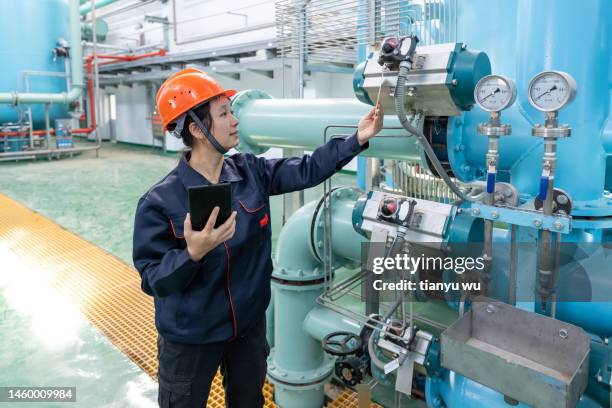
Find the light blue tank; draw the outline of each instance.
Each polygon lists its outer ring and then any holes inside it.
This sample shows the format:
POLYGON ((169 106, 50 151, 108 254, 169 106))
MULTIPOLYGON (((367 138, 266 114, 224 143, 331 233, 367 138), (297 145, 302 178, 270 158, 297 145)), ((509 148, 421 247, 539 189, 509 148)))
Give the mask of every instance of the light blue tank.
MULTIPOLYGON (((587 0, 579 6, 572 0, 521 0, 508 2, 501 0, 471 0, 458 2, 459 31, 457 38, 473 48, 485 51, 490 58, 493 73, 507 75, 516 81, 518 92, 517 103, 502 113, 502 122, 512 124, 512 135, 500 140, 500 170, 512 172, 511 181, 523 193, 534 195, 537 191, 541 169, 542 141, 531 136, 531 125, 544 122, 544 115, 531 107, 527 100, 527 87, 531 78, 542 70, 559 70, 567 72, 575 78, 578 91, 573 103, 559 112, 559 121, 572 126, 572 137, 558 142, 558 166, 555 186, 568 191, 575 201, 574 215, 595 215, 592 205, 602 197, 606 172, 606 156, 612 152, 609 121, 612 41, 612 2, 604 0, 587 0)), ((459 118, 452 119, 449 125, 449 156, 455 174, 464 179, 474 178, 466 169, 474 169, 483 166, 487 148, 487 139, 476 134, 477 123, 488 121, 488 114, 476 108, 459 118)))
MULTIPOLYGON (((2 0, 0 4, 0 71, 0 92, 26 92, 23 71, 48 71, 65 72, 64 60, 60 58, 53 62, 52 50, 56 47, 59 37, 69 41, 69 17, 68 0, 24 0, 14 1, 2 0)), ((67 92, 65 78, 33 76, 29 78, 30 92, 43 93, 52 93, 67 92)), ((7 104, 0 104, 0 124, 17 121, 19 117, 17 109, 7 104)), ((31 108, 36 128, 44 128, 44 104, 33 104, 31 108)), ((50 114, 51 120, 68 116, 67 106, 61 104, 51 105, 50 114)), ((25 111, 28 106, 22 105, 18 108, 25 111)))

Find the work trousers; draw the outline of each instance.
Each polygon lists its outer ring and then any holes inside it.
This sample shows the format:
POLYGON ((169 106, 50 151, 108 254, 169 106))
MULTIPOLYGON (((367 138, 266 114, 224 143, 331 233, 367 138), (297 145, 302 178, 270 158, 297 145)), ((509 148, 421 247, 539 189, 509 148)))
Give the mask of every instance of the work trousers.
POLYGON ((266 323, 264 318, 248 331, 234 340, 198 345, 171 342, 158 335, 158 359, 159 363, 158 378, 159 383, 158 402, 161 408, 202 408, 206 406, 212 381, 220 365, 222 373, 226 407, 231 408, 255 408, 264 406, 264 398, 262 392, 267 368, 266 359, 269 353, 269 348, 266 338, 266 323))

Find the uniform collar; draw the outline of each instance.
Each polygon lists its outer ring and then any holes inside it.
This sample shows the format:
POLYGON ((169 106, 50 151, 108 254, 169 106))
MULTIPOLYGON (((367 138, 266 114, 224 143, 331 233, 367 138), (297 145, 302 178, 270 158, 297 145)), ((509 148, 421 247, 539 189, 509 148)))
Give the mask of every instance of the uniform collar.
MULTIPOLYGON (((209 185, 212 183, 191 167, 188 162, 192 151, 187 151, 182 154, 178 167, 178 175, 186 188, 204 185, 209 185)), ((224 159, 219 179, 219 183, 226 182, 234 182, 242 180, 242 178, 238 172, 232 160, 224 159)))

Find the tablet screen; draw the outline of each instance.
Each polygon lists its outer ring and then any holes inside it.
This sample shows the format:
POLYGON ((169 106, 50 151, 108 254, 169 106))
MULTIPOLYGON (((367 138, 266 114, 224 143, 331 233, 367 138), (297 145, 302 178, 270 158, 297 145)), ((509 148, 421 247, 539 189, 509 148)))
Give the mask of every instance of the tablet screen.
POLYGON ((189 209, 191 220, 193 230, 201 231, 204 227, 214 207, 218 206, 220 210, 214 227, 216 228, 223 224, 228 219, 231 214, 231 183, 222 183, 220 184, 192 187, 188 188, 189 200, 189 209))

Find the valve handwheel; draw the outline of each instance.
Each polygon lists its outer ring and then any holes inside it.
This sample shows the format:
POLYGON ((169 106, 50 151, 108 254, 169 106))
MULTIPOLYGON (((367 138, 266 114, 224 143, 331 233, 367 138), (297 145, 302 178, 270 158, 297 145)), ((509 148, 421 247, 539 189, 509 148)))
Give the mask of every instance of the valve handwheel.
POLYGON ((361 337, 355 333, 344 331, 331 332, 322 339, 322 348, 329 354, 337 356, 345 356, 357 353, 362 348, 363 344, 361 337))

